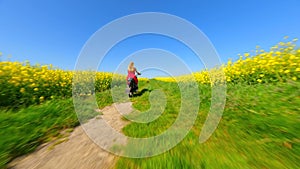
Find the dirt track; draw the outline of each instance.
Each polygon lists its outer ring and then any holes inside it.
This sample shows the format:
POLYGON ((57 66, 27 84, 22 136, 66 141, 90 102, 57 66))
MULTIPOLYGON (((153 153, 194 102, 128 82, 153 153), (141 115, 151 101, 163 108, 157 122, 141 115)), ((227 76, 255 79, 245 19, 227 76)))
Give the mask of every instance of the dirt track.
MULTIPOLYGON (((102 169, 113 168, 118 157, 102 149, 89 138, 85 132, 85 130, 91 129, 88 133, 95 131, 94 137, 98 137, 98 139, 104 142, 109 142, 113 139, 116 140, 118 136, 111 134, 110 130, 105 131, 100 136, 93 128, 98 129, 96 128, 100 126, 94 127, 99 121, 104 120, 108 123, 111 127, 120 132, 121 130, 128 122, 121 119, 122 116, 119 112, 123 114, 127 114, 132 111, 131 102, 126 103, 115 104, 106 107, 100 111, 104 114, 97 117, 84 124, 84 130, 82 126, 76 127, 69 137, 65 138, 69 141, 66 141, 54 146, 55 143, 47 143, 43 145, 37 150, 33 153, 16 159, 9 164, 8 167, 14 169, 102 169), (117 111, 116 106, 117 106, 119 111, 117 111)), ((122 144, 126 144, 126 140, 121 140, 122 144)))

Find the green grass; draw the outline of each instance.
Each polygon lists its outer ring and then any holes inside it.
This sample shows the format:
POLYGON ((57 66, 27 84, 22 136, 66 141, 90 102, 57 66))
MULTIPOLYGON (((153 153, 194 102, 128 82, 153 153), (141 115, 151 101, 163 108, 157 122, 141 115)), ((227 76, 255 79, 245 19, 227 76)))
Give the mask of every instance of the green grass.
MULTIPOLYGON (((201 102, 198 117, 192 129, 183 140, 174 148, 160 155, 142 159, 120 158, 115 168, 213 168, 299 168, 300 164, 300 82, 295 82, 284 83, 253 85, 229 85, 227 89, 227 101, 222 119, 217 129, 208 141, 202 144, 198 141, 200 132, 210 107, 211 93, 209 86, 199 86, 201 102)), ((75 127, 79 124, 73 105, 72 99, 48 101, 40 105, 35 105, 25 108, 9 110, 0 109, 0 168, 5 168, 8 162, 21 155, 34 151, 37 146, 52 139, 59 137, 62 130, 75 127)), ((181 96, 177 84, 152 80, 148 82, 140 82, 140 89, 142 93, 131 99, 135 109, 145 113, 149 113, 151 96, 156 89, 163 91, 166 97, 166 107, 160 117, 149 123, 131 123, 122 130, 126 135, 134 137, 148 137, 160 134, 170 127, 176 119, 180 108, 181 96)), ((96 94, 99 108, 114 103, 109 90, 96 94)), ((92 107, 86 104, 83 108, 87 113, 82 115, 81 119, 89 119, 97 114, 91 111, 92 107)), ((124 90, 119 88, 120 98, 115 99, 119 101, 125 101, 124 90)), ((129 143, 129 147, 137 148, 129 143)))
MULTIPOLYGON (((60 131, 70 128, 73 128, 79 124, 77 116, 75 112, 72 99, 58 100, 54 100, 48 101, 40 105, 33 105, 25 108, 17 109, 1 109, 0 112, 0 168, 5 168, 10 161, 15 158, 33 151, 40 145, 45 142, 61 137, 60 131)), ((109 91, 105 91, 97 94, 97 101, 99 108, 112 104, 112 100, 109 96, 109 91)), ((82 105, 81 107, 86 113, 81 114, 80 117, 84 121, 98 114, 90 105, 82 105)))
POLYGON ((63 100, 47 102, 39 106, 32 106, 18 110, 1 110, 0 115, 0 133, 1 137, 0 142, 0 168, 4 167, 10 160, 18 156, 31 152, 39 145, 44 142, 48 141, 52 138, 58 136, 60 131, 64 129, 76 126, 78 123, 77 118, 72 106, 72 100, 63 100))
MULTIPOLYGON (((209 86, 199 86, 201 101, 198 117, 193 128, 187 135, 184 140, 172 149, 160 155, 142 159, 120 158, 115 168, 180 168, 282 168, 300 168, 300 162, 300 82, 288 82, 288 83, 248 85, 231 85, 227 86, 227 100, 222 119, 217 129, 208 141, 202 144, 199 143, 199 135, 204 122, 210 107, 211 92, 209 86)), ((175 120, 180 107, 180 94, 177 84, 162 82, 151 80, 149 83, 139 90, 148 89, 143 95, 133 98, 133 106, 141 111, 147 111, 150 107, 150 103, 148 99, 151 92, 156 89, 160 89, 165 92, 167 99, 167 104, 164 112, 159 118, 149 123, 142 124, 133 122, 123 129, 125 134, 132 137, 147 137, 159 134, 166 130, 175 120)), ((129 144, 127 151, 135 151, 130 149, 135 147, 129 144)))

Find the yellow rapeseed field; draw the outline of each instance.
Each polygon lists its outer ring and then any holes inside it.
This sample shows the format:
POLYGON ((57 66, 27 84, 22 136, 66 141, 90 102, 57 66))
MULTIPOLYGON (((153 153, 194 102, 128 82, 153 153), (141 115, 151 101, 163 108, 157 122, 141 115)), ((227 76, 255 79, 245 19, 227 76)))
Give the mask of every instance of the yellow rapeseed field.
MULTIPOLYGON (((109 89, 111 85, 116 86, 126 84, 125 75, 119 75, 111 73, 101 72, 94 72, 86 71, 76 72, 77 76, 73 76, 75 72, 58 69, 54 69, 51 65, 37 65, 33 66, 28 62, 23 63, 19 62, 2 61, 0 64, 0 96, 1 102, 0 106, 11 106, 28 105, 41 102, 58 97, 71 97, 73 92, 85 94, 89 94, 109 89), (82 83, 76 83, 75 88, 72 88, 73 77, 78 77, 82 83), (96 90, 90 91, 91 87, 96 90), (86 85, 89 84, 94 86, 86 85)), ((209 70, 205 70, 187 75, 176 77, 159 77, 154 79, 168 82, 183 81, 190 81, 193 77, 199 84, 208 84, 212 85, 218 82, 255 84, 260 83, 268 83, 291 80, 296 81, 300 79, 300 49, 295 46, 296 39, 290 42, 281 42, 277 45, 273 47, 267 52, 257 47, 256 52, 252 57, 250 53, 246 53, 235 62, 229 61, 220 67, 209 70)), ((148 80, 145 78, 138 78, 141 80, 148 80)))
MULTIPOLYGON (((50 65, 45 65, 41 66, 39 65, 31 66, 29 62, 22 63, 20 62, 16 62, 2 61, 0 64, 0 87, 1 93, 0 97, 1 101, 1 106, 17 106, 23 104, 28 105, 30 104, 43 102, 44 100, 51 99, 58 97, 72 97, 72 84, 74 72, 72 71, 67 71, 59 69, 55 69, 50 65)), ((113 75, 114 77, 114 84, 119 84, 126 83, 124 75, 114 75, 112 73, 96 72, 94 77, 95 81, 95 91, 102 91, 110 88, 113 75)), ((80 78, 87 78, 82 80, 84 84, 90 76, 91 72, 83 71, 79 73, 81 74, 80 78)))
POLYGON ((294 41, 288 42, 281 42, 275 46, 270 49, 269 53, 257 47, 256 52, 253 56, 250 56, 250 53, 246 53, 237 60, 238 61, 233 62, 230 60, 225 64, 217 68, 212 69, 194 73, 191 75, 187 75, 176 77, 159 77, 154 79, 169 82, 182 81, 186 81, 191 80, 193 75, 196 81, 202 84, 212 84, 218 81, 225 81, 225 78, 227 83, 246 83, 251 84, 262 83, 266 83, 291 80, 295 81, 300 79, 300 49, 296 47, 295 43, 297 39, 292 40, 294 41), (223 77, 221 74, 223 71, 225 75, 222 79, 215 77, 223 77))

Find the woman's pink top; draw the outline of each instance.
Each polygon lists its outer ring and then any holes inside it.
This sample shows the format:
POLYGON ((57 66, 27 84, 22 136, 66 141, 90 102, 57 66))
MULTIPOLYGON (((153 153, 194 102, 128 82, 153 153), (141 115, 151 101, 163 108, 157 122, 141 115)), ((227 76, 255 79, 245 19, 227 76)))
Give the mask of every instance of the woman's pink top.
POLYGON ((127 78, 134 78, 135 76, 135 71, 128 71, 128 75, 127 78))
POLYGON ((138 80, 135 74, 135 71, 128 71, 127 80, 130 78, 133 78, 136 84, 138 84, 138 80))

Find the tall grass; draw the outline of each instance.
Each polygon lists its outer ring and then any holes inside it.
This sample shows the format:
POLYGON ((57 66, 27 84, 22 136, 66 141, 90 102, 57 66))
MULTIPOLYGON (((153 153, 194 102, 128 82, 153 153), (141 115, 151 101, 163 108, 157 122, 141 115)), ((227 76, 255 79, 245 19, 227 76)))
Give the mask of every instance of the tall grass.
MULTIPOLYGON (((0 144, 0 168, 5 168, 10 161, 15 158, 33 151, 41 144, 61 137, 61 131, 67 129, 71 129, 79 125, 78 117, 74 109, 73 101, 70 97, 69 99, 63 99, 46 101, 40 105, 32 105, 26 108, 14 109, 0 109, 0 137, 1 135, 0 144)), ((97 94, 97 101, 99 108, 112 104, 112 99, 108 90, 97 94)), ((83 105, 86 113, 81 115, 80 119, 86 120, 100 114, 87 105, 83 105)))
MULTIPOLYGON (((300 168, 300 137, 299 133, 300 129, 300 110, 298 105, 300 105, 300 83, 291 81, 287 83, 247 85, 243 84, 229 85, 226 106, 222 119, 216 131, 208 141, 202 144, 199 143, 199 135, 203 124, 209 111, 211 95, 210 86, 203 85, 199 85, 201 101, 202 99, 198 117, 194 126, 182 142, 172 149, 160 155, 153 157, 141 159, 121 158, 117 163, 116 168, 181 168, 284 168, 300 168)), ((180 93, 176 84, 156 81, 150 81, 149 85, 144 87, 150 89, 162 89, 166 94, 168 98, 167 106, 163 114, 156 120, 147 124, 132 123, 124 128, 124 133, 129 136, 134 137, 147 137, 156 135, 166 130, 175 120, 180 107, 180 93)), ((145 111, 150 106, 148 101, 149 91, 143 95, 133 99, 135 108, 145 111)))

